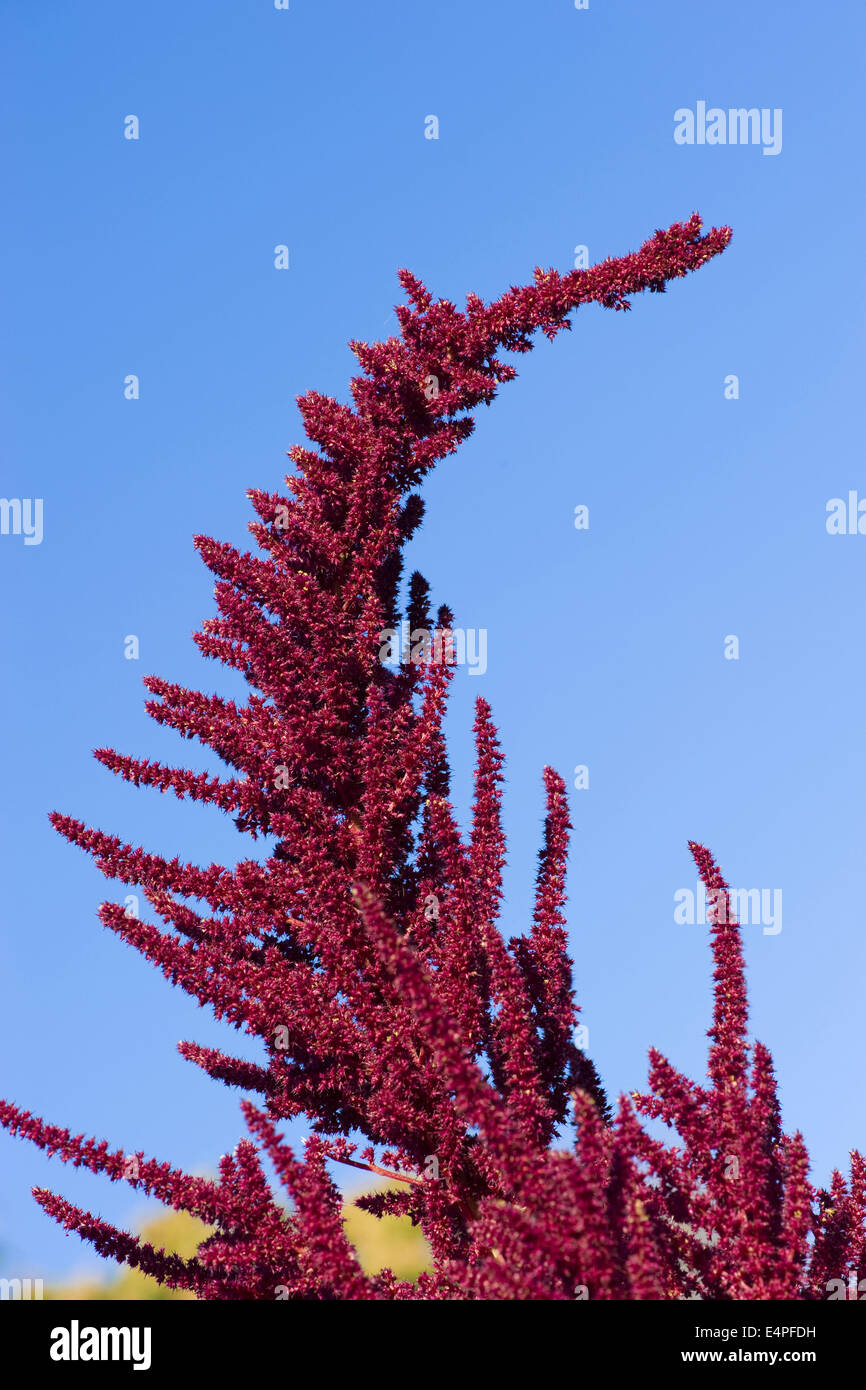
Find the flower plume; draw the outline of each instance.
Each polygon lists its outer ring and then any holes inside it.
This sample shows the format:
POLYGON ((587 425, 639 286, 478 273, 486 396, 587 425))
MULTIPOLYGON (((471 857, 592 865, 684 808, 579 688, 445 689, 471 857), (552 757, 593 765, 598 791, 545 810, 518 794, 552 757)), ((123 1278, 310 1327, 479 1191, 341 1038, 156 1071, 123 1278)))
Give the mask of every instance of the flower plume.
MULTIPOLYGON (((740 934, 721 873, 702 845, 689 846, 714 906, 711 927, 715 996, 706 1085, 696 1084, 651 1051, 648 1094, 609 1104, 595 1065, 582 1047, 565 918, 569 817, 565 783, 552 767, 543 769, 544 825, 532 922, 508 940, 499 930, 506 845, 500 818, 504 759, 490 705, 476 703, 476 771, 471 827, 464 833, 451 802, 443 725, 454 666, 447 660, 381 661, 382 631, 429 629, 434 595, 424 575, 403 576, 403 549, 424 519, 419 483, 473 432, 472 412, 517 375, 506 355, 528 352, 538 331, 553 340, 585 303, 626 311, 634 294, 664 289, 725 250, 729 228, 703 233, 698 215, 658 232, 635 253, 565 274, 546 269, 489 304, 470 294, 462 311, 402 270, 397 336, 351 345, 360 366, 348 404, 310 390, 299 401, 308 443, 293 448, 285 492, 249 491, 256 555, 201 535, 194 543, 215 580, 216 611, 194 636, 201 653, 244 675, 250 696, 241 704, 151 676, 145 681, 152 718, 217 753, 226 773, 214 776, 100 748, 95 757, 134 785, 216 806, 266 849, 264 858, 198 865, 148 852, 64 813, 51 816, 56 830, 92 857, 104 876, 144 894, 147 921, 107 901, 100 920, 218 1017, 259 1041, 256 1063, 184 1040, 181 1055, 241 1094, 248 1135, 207 1180, 67 1131, 3 1101, 0 1122, 46 1151, 196 1215, 213 1229, 192 1260, 165 1254, 45 1190, 35 1194, 46 1213, 110 1257, 205 1299, 540 1299, 821 1298, 831 1278, 864 1274, 864 1161, 855 1153, 849 1182, 837 1174, 828 1193, 811 1189, 803 1139, 783 1134, 770 1053, 750 1044, 740 934), (342 1227, 335 1175, 341 1165, 389 1176, 392 1187, 359 1198, 367 1211, 407 1213, 427 1237, 433 1266, 415 1283, 363 1272, 342 1227), (301 1154, 293 1151, 280 1126, 303 1115, 313 1130, 301 1154), (644 1120, 663 1121, 677 1144, 662 1143, 644 1120), (285 1191, 271 1192, 264 1157, 285 1191)), ((449 632, 453 614, 440 603, 437 627, 449 632)))

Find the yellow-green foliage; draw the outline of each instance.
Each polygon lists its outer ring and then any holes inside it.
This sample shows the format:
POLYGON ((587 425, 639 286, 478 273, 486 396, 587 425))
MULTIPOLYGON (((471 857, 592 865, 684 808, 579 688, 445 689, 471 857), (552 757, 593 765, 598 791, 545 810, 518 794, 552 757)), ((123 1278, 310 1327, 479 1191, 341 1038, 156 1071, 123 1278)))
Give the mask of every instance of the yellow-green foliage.
MULTIPOLYGON (((190 1293, 168 1289, 137 1270, 123 1269, 118 1275, 96 1282, 74 1283, 46 1288, 45 1299, 73 1299, 118 1301, 131 1300, 135 1301, 150 1300, 194 1301, 194 1296, 190 1293)), ((207 1226, 183 1212, 167 1212, 166 1214, 144 1224, 140 1232, 141 1236, 153 1246, 188 1257, 194 1255, 200 1242, 210 1233, 207 1226)))
POLYGON ((388 1216, 379 1219, 350 1204, 344 1208, 344 1224, 348 1237, 358 1252, 361 1265, 366 1273, 373 1274, 387 1267, 399 1278, 414 1281, 423 1270, 430 1268, 430 1250, 418 1227, 413 1227, 409 1218, 388 1216))
MULTIPOLYGON (((387 1267, 399 1278, 414 1281, 430 1262, 429 1249, 418 1228, 413 1227, 407 1217, 385 1217, 380 1220, 349 1203, 344 1208, 345 1231, 356 1248, 365 1273, 373 1274, 387 1267)), ((98 1282, 74 1283, 45 1288, 45 1298, 54 1300, 75 1299, 113 1301, 134 1300, 193 1300, 192 1294, 167 1289, 139 1271, 125 1269, 115 1277, 98 1282)), ((170 1212, 144 1224, 140 1233, 150 1244, 187 1257, 192 1256, 210 1229, 185 1213, 170 1212)))

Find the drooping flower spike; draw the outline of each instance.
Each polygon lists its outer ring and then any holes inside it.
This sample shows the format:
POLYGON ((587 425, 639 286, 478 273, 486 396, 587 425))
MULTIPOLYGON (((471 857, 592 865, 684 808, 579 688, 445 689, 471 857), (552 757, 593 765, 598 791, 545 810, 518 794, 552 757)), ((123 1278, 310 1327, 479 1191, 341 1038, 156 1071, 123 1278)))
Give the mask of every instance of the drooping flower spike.
POLYGON ((107 878, 137 888, 149 906, 143 921, 114 901, 101 905, 101 921, 220 1018, 260 1041, 257 1063, 185 1041, 179 1051, 214 1078, 241 1091, 249 1134, 209 1181, 74 1135, 3 1102, 0 1123, 46 1150, 202 1218, 212 1229, 193 1260, 165 1254, 48 1192, 35 1193, 44 1210, 103 1254, 204 1299, 526 1299, 821 1298, 829 1279, 864 1275, 864 1162, 855 1154, 849 1185, 837 1174, 828 1193, 811 1190, 803 1140, 783 1136, 769 1052, 748 1042, 742 952, 724 881, 704 848, 690 847, 712 900, 715 1000, 707 1085, 696 1085, 651 1052, 650 1093, 610 1109, 594 1064, 578 1044, 578 1011, 566 941, 565 880, 570 823, 564 781, 551 767, 544 770, 545 819, 533 920, 507 942, 497 929, 506 848, 501 822, 502 756, 490 706, 477 702, 473 824, 464 836, 451 805, 443 726, 450 680, 452 612, 442 604, 431 629, 431 588, 418 573, 403 584, 402 550, 424 518, 418 483, 473 431, 471 413, 517 373, 499 354, 527 352, 539 330, 552 340, 582 303, 627 310, 631 294, 659 291, 722 252, 731 237, 726 227, 703 234, 698 216, 656 233, 638 252, 565 275, 548 269, 489 305, 470 294, 464 309, 434 297, 409 271, 399 273, 408 302, 395 309, 401 332, 384 342, 351 344, 361 367, 347 405, 311 390, 299 402, 309 444, 292 449, 285 494, 251 490, 257 556, 200 535, 195 544, 215 579, 216 612, 195 637, 202 654, 244 674, 251 692, 243 705, 149 676, 147 709, 156 721, 214 750, 227 770, 219 777, 99 748, 95 757, 128 782, 216 806, 268 850, 264 859, 201 866, 147 852, 61 813, 51 817, 58 832, 90 854, 107 878), (335 1174, 342 1165, 390 1177, 390 1188, 357 1199, 368 1212, 409 1214, 431 1246, 431 1269, 416 1284, 363 1272, 342 1228, 335 1174), (422 631, 421 659, 383 660, 384 635, 422 631), (302 1153, 293 1153, 279 1127, 302 1115, 313 1129, 302 1153), (642 1127, 641 1114, 665 1121, 678 1141, 666 1146, 642 1127), (270 1191, 260 1156, 275 1169, 289 1206, 270 1191))

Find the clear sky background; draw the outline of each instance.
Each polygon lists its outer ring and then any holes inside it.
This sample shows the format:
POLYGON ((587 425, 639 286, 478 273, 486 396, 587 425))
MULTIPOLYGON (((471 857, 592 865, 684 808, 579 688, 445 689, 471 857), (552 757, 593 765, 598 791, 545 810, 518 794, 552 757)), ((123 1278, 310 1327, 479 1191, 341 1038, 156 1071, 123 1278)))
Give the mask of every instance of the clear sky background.
MULTIPOLYGON (((294 397, 312 387, 344 398, 355 363, 345 341, 387 336, 400 266, 409 266, 438 295, 495 297, 542 265, 571 269, 577 244, 595 260, 624 253, 692 210, 735 231, 728 252, 662 296, 635 298, 631 314, 582 308, 570 333, 536 347, 463 448, 426 483, 427 520, 410 556, 462 626, 488 629, 487 674, 457 673, 449 730, 460 814, 470 802, 472 699, 490 700, 507 755, 507 934, 528 925, 542 816, 541 767, 590 767, 590 789, 574 792, 569 922, 590 1049, 612 1094, 644 1086, 650 1044, 701 1079, 711 1015, 711 964, 705 928, 674 923, 674 892, 696 882, 686 840, 706 842, 734 886, 783 890, 783 931, 744 927, 754 1033, 773 1050, 787 1130, 803 1129, 819 1182, 866 1138, 863 1096, 866 536, 828 536, 826 502, 866 486, 862 439, 862 149, 863 9, 854 3, 593 0, 584 12, 569 0, 295 1, 282 13, 268 0, 44 4, 4 0, 3 497, 44 498, 43 544, 2 535, 2 877, 0 1093, 55 1122, 194 1170, 209 1170, 243 1133, 237 1095, 177 1056, 178 1038, 245 1047, 95 920, 98 902, 124 892, 50 829, 46 814, 57 808, 153 850, 203 863, 249 856, 253 845, 216 811, 122 784, 89 756, 97 745, 203 768, 209 759, 144 715, 141 677, 152 672, 203 690, 240 695, 241 681, 200 657, 189 635, 213 609, 211 578, 191 548, 196 531, 249 545, 247 487, 279 488, 289 446, 303 438, 294 397), (673 112, 697 104, 783 109, 783 150, 676 145, 673 112), (590 531, 573 528, 575 505, 590 506, 590 531), (290 246, 290 270, 274 269, 274 246, 290 246), (123 399, 127 374, 140 376, 140 400, 123 399), (140 140, 123 139, 126 115, 140 117, 140 140), (141 660, 124 659, 126 635, 140 637, 141 660), (725 400, 725 376, 739 375, 740 400, 725 400), (724 659, 726 635, 740 637, 740 660, 724 659), (439 140, 424 139, 429 114, 440 119, 439 140)), ((130 1188, 69 1169, 0 1133, 0 1273, 55 1277, 102 1263, 37 1209, 28 1189, 43 1184, 123 1225, 143 1210, 130 1188)))

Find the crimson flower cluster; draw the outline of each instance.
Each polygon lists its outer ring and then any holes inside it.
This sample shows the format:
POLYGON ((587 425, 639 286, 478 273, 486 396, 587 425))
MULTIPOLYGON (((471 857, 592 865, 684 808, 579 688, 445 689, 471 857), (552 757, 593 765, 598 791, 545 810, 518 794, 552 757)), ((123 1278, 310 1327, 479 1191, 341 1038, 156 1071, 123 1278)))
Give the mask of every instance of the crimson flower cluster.
MULTIPOLYGON (((150 715, 215 752, 228 771, 223 778, 99 748, 95 757, 127 781, 219 806, 241 831, 266 842, 267 857, 204 867, 152 854, 61 813, 51 816, 57 831, 92 855, 103 874, 144 894, 149 921, 110 901, 99 909, 103 923, 221 1019, 261 1041, 259 1063, 184 1041, 179 1051, 217 1080, 240 1089, 248 1133, 210 1179, 70 1133, 3 1101, 0 1121, 43 1149, 200 1218, 213 1229, 190 1260, 165 1252, 40 1188, 34 1196, 50 1215, 110 1257, 205 1299, 822 1299, 833 1282, 866 1275, 866 1168, 855 1152, 848 1182, 837 1172, 828 1191, 812 1189, 802 1137, 783 1135, 770 1053, 749 1041, 740 936, 722 877, 706 848, 689 847, 717 906, 712 927, 715 997, 707 1085, 693 1083, 652 1051, 648 1094, 622 1097, 613 1113, 594 1066, 575 1041, 578 1024, 564 914, 569 818, 564 780, 545 768, 546 818, 532 923, 509 941, 497 928, 505 848, 500 812, 503 759, 487 702, 477 700, 475 789, 471 827, 463 834, 451 805, 443 720, 453 667, 440 661, 388 667, 378 657, 382 629, 431 626, 429 585, 416 573, 403 586, 401 550, 422 521, 421 480, 473 430, 471 413, 517 373, 496 354, 527 352, 538 329, 552 340, 582 303, 627 310, 632 293, 657 291, 725 250, 729 228, 703 233, 698 215, 655 234, 638 252, 567 274, 542 270, 489 305, 471 294, 462 311, 401 271, 408 303, 395 309, 401 333, 377 344, 352 343, 362 371, 351 383, 352 405, 309 391, 299 402, 310 446, 290 449, 289 496, 251 491, 258 556, 200 535, 195 544, 215 577, 218 612, 195 637, 203 654, 243 673, 252 691, 244 705, 149 676, 150 715), (431 1268, 414 1283, 363 1271, 343 1229, 334 1162, 391 1178, 357 1202, 375 1215, 409 1214, 431 1248, 431 1268), (279 1125, 306 1115, 313 1134, 295 1154, 279 1125), (651 1120, 664 1122, 677 1143, 662 1143, 651 1120), (289 1200, 279 1200, 267 1173, 276 1174, 289 1200)), ((438 609, 437 627, 449 630, 452 613, 438 609)))

